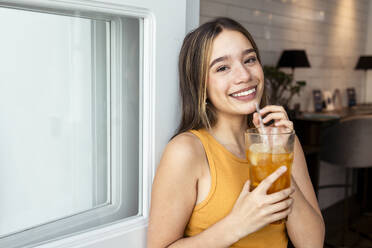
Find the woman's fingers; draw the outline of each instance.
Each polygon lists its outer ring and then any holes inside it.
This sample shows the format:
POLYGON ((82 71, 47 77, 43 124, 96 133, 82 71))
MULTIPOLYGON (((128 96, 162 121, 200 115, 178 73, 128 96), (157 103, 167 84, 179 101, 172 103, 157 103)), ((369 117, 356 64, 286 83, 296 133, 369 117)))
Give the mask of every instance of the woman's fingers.
POLYGON ((281 120, 277 122, 276 121, 274 125, 277 127, 282 126, 284 126, 292 130, 293 130, 293 122, 288 120, 281 120))
POLYGON ((247 180, 244 185, 240 195, 239 197, 243 196, 250 192, 250 180, 247 180))
POLYGON ((275 213, 280 212, 289 208, 292 206, 294 200, 291 198, 289 198, 275 204, 270 205, 266 210, 268 215, 274 214, 275 213))
POLYGON ((243 201, 244 198, 249 194, 250 190, 250 180, 247 180, 244 185, 238 198, 236 202, 240 202, 243 201))
POLYGON ((256 111, 253 115, 253 120, 252 120, 255 127, 258 128, 260 127, 259 119, 258 114, 256 111))
POLYGON ((288 120, 286 114, 282 112, 273 112, 269 114, 264 118, 263 117, 263 122, 266 123, 270 121, 271 120, 276 120, 274 121, 281 120, 288 120))
POLYGON ((261 182, 256 189, 258 191, 263 192, 266 194, 268 190, 275 181, 287 170, 286 166, 281 166, 275 171, 267 177, 262 181, 261 182))
POLYGON ((281 106, 275 105, 268 105, 266 106, 260 110, 260 114, 263 115, 264 115, 270 112, 282 112, 286 114, 286 113, 285 109, 281 106))
POLYGON ((284 219, 291 213, 292 209, 292 205, 286 209, 282 211, 278 212, 275 213, 270 216, 270 221, 272 224, 272 222, 284 219))
MULTIPOLYGON (((263 119, 264 124, 266 124, 266 125, 271 122, 274 121, 274 125, 278 127, 279 126, 284 126, 288 128, 293 129, 293 124, 290 120, 289 122, 288 116, 285 110, 282 106, 270 105, 268 105, 261 109, 259 113, 262 116, 266 116, 263 119)), ((253 116, 253 122, 256 127, 259 127, 260 123, 259 122, 258 113, 254 113, 253 116)))
POLYGON ((271 204, 279 202, 283 200, 283 199, 287 199, 290 195, 294 193, 295 189, 292 187, 285 189, 268 195, 268 197, 266 201, 267 204, 271 204))

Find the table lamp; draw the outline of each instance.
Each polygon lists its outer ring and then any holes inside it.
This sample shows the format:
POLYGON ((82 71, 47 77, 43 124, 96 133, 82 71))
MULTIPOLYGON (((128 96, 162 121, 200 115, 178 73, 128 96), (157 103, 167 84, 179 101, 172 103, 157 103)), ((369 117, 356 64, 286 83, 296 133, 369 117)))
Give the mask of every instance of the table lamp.
MULTIPOLYGON (((283 67, 290 67, 292 70, 292 77, 294 80, 294 69, 298 67, 303 67, 307 68, 310 67, 310 64, 307 57, 306 52, 305 50, 284 50, 281 55, 277 65, 278 68, 283 67)), ((296 81, 296 83, 294 89, 297 89, 297 93, 298 95, 301 88, 306 85, 306 81, 296 81)))
POLYGON ((292 76, 294 76, 294 68, 300 67, 304 67, 306 68, 310 67, 310 65, 305 50, 284 50, 281 55, 277 65, 277 67, 290 67, 292 70, 292 76))
POLYGON ((372 56, 360 56, 358 60, 357 64, 355 68, 357 70, 365 70, 365 82, 363 91, 364 91, 364 101, 366 98, 366 86, 367 74, 367 70, 372 69, 372 56))
POLYGON ((356 66, 355 69, 358 70, 365 70, 372 69, 372 56, 360 56, 356 66))

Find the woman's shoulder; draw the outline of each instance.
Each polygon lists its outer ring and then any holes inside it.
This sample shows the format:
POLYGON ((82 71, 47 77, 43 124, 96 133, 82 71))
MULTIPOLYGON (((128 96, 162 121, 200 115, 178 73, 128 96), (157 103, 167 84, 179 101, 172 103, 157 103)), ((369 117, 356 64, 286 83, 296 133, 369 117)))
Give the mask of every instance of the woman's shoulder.
POLYGON ((185 159, 187 161, 195 161, 201 159, 205 155, 202 143, 200 139, 197 136, 190 132, 183 132, 173 137, 167 145, 165 151, 165 153, 170 153, 170 155, 172 155, 177 156, 177 160, 181 159, 185 159))
POLYGON ((157 170, 159 174, 160 171, 162 175, 173 175, 176 179, 177 175, 182 176, 188 175, 193 177, 194 179, 198 179, 202 173, 202 166, 205 161, 205 155, 202 143, 195 135, 190 132, 185 132, 179 134, 172 138, 165 148, 157 170))

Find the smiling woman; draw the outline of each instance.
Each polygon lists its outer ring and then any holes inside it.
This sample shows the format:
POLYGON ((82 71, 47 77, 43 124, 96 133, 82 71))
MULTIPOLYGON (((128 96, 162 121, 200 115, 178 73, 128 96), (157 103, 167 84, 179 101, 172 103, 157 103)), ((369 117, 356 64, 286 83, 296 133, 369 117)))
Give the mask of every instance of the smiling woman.
POLYGON ((276 180, 285 173, 285 167, 282 166, 265 179, 254 189, 250 190, 248 162, 245 158, 244 132, 247 128, 259 125, 259 115, 266 115, 262 122, 267 123, 273 119, 275 126, 293 129, 293 125, 282 107, 266 105, 264 89, 264 77, 258 49, 253 39, 247 30, 235 21, 227 18, 218 18, 201 26, 187 35, 182 46, 179 59, 179 73, 182 102, 182 119, 176 134, 167 145, 157 170, 153 186, 149 228, 148 229, 148 248, 171 247, 242 247, 246 248, 287 247, 288 236, 296 247, 322 247, 324 234, 324 224, 308 174, 301 146, 296 139, 293 166, 291 173, 293 185, 276 193, 268 194, 267 191, 276 180), (279 224, 271 224, 287 217, 287 222, 279 224), (261 105, 261 113, 255 113, 257 103, 261 105))

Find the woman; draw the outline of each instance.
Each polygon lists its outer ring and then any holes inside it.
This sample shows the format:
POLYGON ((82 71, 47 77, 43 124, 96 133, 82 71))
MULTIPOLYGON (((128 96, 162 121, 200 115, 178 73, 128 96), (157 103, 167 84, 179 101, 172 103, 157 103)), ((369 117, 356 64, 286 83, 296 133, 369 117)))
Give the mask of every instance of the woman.
POLYGON ((173 247, 287 247, 288 235, 295 247, 323 247, 324 231, 324 224, 309 177, 302 149, 296 138, 292 171, 292 187, 273 194, 265 193, 271 184, 285 172, 281 167, 259 184, 252 192, 249 188, 249 175, 244 148, 244 132, 248 127, 259 126, 258 113, 255 113, 255 103, 262 105, 261 115, 265 124, 273 120, 275 126, 283 126, 293 129, 293 125, 282 107, 269 105, 265 106, 264 95, 264 78, 257 46, 248 31, 235 21, 227 18, 219 18, 201 26, 186 36, 179 56, 179 72, 182 101, 182 120, 177 132, 165 149, 154 179, 148 234, 148 248, 173 247), (287 222, 280 224, 269 224, 287 217, 287 222))

